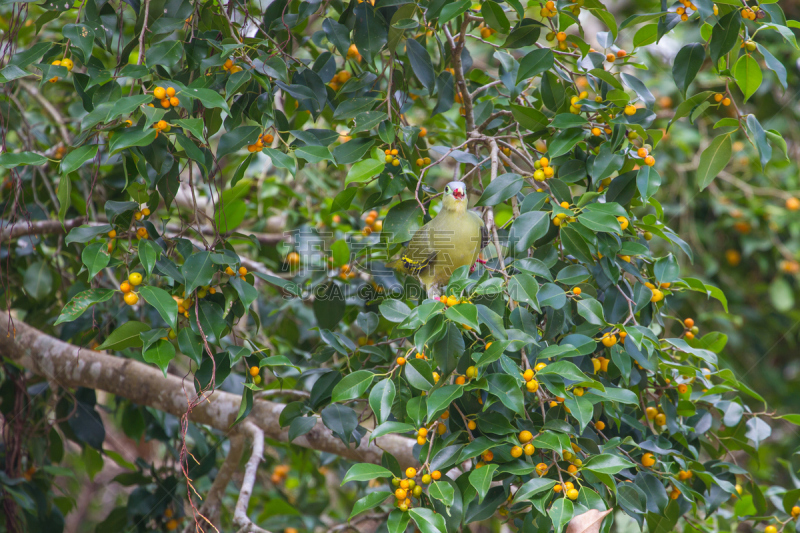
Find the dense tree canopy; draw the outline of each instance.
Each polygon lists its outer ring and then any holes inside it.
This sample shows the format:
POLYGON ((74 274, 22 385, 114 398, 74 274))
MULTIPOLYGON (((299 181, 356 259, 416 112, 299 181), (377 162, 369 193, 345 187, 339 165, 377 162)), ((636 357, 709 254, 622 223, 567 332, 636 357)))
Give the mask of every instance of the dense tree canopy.
POLYGON ((401 531, 450 532, 483 527, 554 533, 636 528, 654 533, 734 530, 741 522, 770 533, 799 527, 800 402, 790 390, 800 382, 800 364, 790 360, 796 339, 800 233, 796 129, 797 43, 790 5, 722 0, 618 3, 601 1, 397 0, 226 2, 179 0, 86 0, 66 4, 0 1, 0 129, 2 302, 0 387, 2 531, 401 531), (435 300, 416 279, 385 266, 441 208, 445 183, 462 180, 489 236, 479 262, 456 270, 435 300))

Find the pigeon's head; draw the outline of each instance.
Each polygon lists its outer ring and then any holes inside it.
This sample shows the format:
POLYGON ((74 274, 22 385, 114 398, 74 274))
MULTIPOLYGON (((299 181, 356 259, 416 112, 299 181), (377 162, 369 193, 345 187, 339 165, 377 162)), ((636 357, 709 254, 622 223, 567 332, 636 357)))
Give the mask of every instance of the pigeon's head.
POLYGON ((466 190, 466 186, 463 182, 459 181, 452 181, 445 186, 444 193, 445 197, 452 197, 453 200, 461 202, 462 201, 466 201, 467 197, 466 190))

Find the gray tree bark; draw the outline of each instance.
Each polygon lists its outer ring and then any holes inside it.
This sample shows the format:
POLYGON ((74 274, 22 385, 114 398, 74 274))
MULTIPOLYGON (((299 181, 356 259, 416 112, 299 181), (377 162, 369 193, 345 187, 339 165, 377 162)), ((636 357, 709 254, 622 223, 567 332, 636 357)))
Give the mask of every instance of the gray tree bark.
MULTIPOLYGON (((19 321, 0 320, 0 355, 63 387, 85 387, 101 390, 180 417, 186 412, 188 403, 196 395, 192 380, 169 375, 165 378, 159 369, 133 360, 75 346, 61 341, 19 321)), ((393 454, 401 465, 418 465, 412 452, 415 441, 395 435, 382 436, 370 444, 366 435, 358 447, 348 447, 319 421, 307 434, 295 439, 292 444, 337 455, 355 461, 380 464, 383 451, 393 454)), ((224 432, 229 432, 238 413, 241 396, 217 390, 191 411, 189 418, 194 423, 207 425, 224 432)), ((288 428, 281 429, 277 420, 286 405, 264 400, 254 400, 253 408, 247 419, 261 429, 266 437, 284 442, 288 442, 288 428)))

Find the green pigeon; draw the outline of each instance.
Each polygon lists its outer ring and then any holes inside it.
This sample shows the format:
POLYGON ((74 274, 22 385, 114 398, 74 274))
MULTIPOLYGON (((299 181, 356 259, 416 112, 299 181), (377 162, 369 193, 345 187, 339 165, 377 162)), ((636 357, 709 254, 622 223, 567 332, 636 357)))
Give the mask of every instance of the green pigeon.
POLYGON ((435 217, 416 232, 398 259, 387 264, 390 267, 416 277, 426 288, 429 298, 437 298, 440 294, 440 287, 446 286, 454 270, 466 265, 472 267, 478 258, 481 250, 485 247, 488 241, 488 233, 482 218, 475 212, 468 210, 468 200, 465 183, 458 181, 452 181, 445 186, 441 210, 435 217))

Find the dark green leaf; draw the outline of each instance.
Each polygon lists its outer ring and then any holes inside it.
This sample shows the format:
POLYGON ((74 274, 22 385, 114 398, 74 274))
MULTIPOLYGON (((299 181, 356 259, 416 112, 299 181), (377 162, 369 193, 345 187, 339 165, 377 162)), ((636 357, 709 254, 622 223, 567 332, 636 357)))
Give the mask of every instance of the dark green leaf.
POLYGON ((738 39, 739 32, 741 27, 741 16, 739 11, 734 9, 720 19, 713 27, 710 43, 709 52, 713 64, 716 65, 721 57, 732 50, 738 39))
POLYGON ((431 498, 437 499, 443 502, 448 507, 452 505, 454 501, 455 492, 453 487, 448 481, 435 481, 429 486, 428 493, 431 498))
POLYGON ((317 295, 314 301, 313 308, 318 326, 323 329, 332 329, 337 325, 344 315, 346 307, 345 296, 341 289, 341 287, 334 282, 329 282, 317 295))
POLYGON ((367 391, 373 380, 374 376, 372 372, 365 370, 359 370, 346 376, 340 381, 336 385, 333 389, 332 398, 332 402, 340 402, 361 397, 367 391))
POLYGON ((572 518, 574 510, 573 501, 566 498, 560 498, 556 499, 548 511, 548 515, 553 523, 554 533, 561 533, 563 528, 572 518))
POLYGON ((138 248, 138 256, 148 276, 152 274, 153 269, 156 263, 161 256, 162 250, 154 241, 147 239, 140 241, 138 248))
POLYGON ((103 224, 95 226, 91 226, 85 225, 73 228, 65 238, 65 244, 68 245, 74 242, 81 243, 85 243, 100 235, 108 233, 113 229, 111 225, 107 224, 103 224))
POLYGON ((404 533, 406 530, 411 518, 410 513, 395 509, 389 515, 387 521, 387 529, 389 533, 404 533))
MULTIPOLYGON (((332 404, 322 410, 321 415, 324 425, 330 429, 348 448, 350 444, 352 434, 358 426, 358 419, 356 414, 351 408, 336 404, 332 404)), ((346 475, 343 483, 349 480, 346 475)), ((377 477, 386 477, 384 476, 374 476, 377 477)), ((377 465, 368 465, 374 467, 377 465)), ((364 467, 364 465, 356 465, 364 467)))
POLYGON ((357 162, 365 155, 375 142, 372 138, 355 138, 332 149, 332 154, 337 164, 351 164, 357 162))
POLYGON ((496 464, 487 464, 480 468, 474 469, 469 473, 469 483, 476 489, 478 496, 478 501, 482 502, 491 486, 493 475, 499 465, 496 464))
POLYGON ((286 169, 293 175, 296 173, 297 168, 295 159, 288 155, 272 148, 265 148, 263 151, 272 161, 275 166, 286 169))
POLYGON ((515 27, 508 36, 502 46, 502 48, 513 49, 529 46, 535 43, 539 37, 541 31, 541 27, 538 23, 534 23, 529 19, 525 19, 526 24, 515 27))
POLYGON ((699 190, 704 190, 719 173, 726 167, 732 156, 732 143, 730 134, 724 134, 716 137, 708 147, 702 153, 696 173, 696 180, 699 190))
POLYGON ((432 65, 430 56, 426 48, 414 39, 409 38, 406 42, 407 53, 410 61, 413 73, 426 89, 428 89, 428 93, 432 95, 436 85, 436 75, 432 65))
POLYGON ((696 76, 703 64, 705 57, 705 49, 702 43, 692 43, 683 47, 678 53, 674 61, 672 71, 676 85, 684 97, 689 86, 696 76))
POLYGON ((170 41, 163 41, 148 48, 145 55, 147 65, 151 67, 158 65, 165 67, 170 67, 175 65, 180 61, 183 54, 183 48, 181 40, 174 40, 170 41))
POLYGON ((235 425, 248 416, 252 409, 253 405, 253 390, 246 386, 243 391, 239 410, 237 416, 232 425, 235 425))
POLYGON ((7 169, 14 168, 18 166, 28 165, 32 165, 36 166, 45 164, 49 160, 45 156, 31 152, 21 152, 15 153, 5 152, 0 155, 0 168, 7 169))
POLYGON ((578 314, 582 316, 587 322, 591 324, 603 326, 606 324, 604 316, 602 304, 593 298, 583 298, 577 302, 577 306, 578 314))
POLYGON ((434 513, 434 511, 430 509, 422 507, 408 509, 408 513, 414 521, 421 533, 446 533, 446 526, 444 517, 440 514, 434 513))
POLYGON ((745 54, 740 57, 733 69, 733 73, 737 84, 744 95, 745 102, 750 98, 761 85, 763 78, 760 66, 756 60, 749 54, 745 54))
POLYGON ((515 195, 521 190, 524 183, 522 176, 514 173, 507 173, 499 176, 490 182, 479 199, 475 206, 493 206, 503 202, 515 195))
POLYGON ((457 323, 468 326, 475 330, 479 329, 477 308, 473 304, 467 303, 462 303, 448 308, 445 313, 445 316, 449 319, 457 323))
POLYGON ((439 17, 439 24, 444 24, 449 21, 465 12, 471 4, 468 0, 462 0, 459 2, 455 2, 447 3, 441 10, 439 17))
POLYGON ((376 491, 368 494, 355 502, 354 506, 349 518, 352 518, 357 515, 375 507, 381 504, 383 501, 392 496, 392 493, 387 491, 376 491))
POLYGON ((141 347, 142 343, 140 333, 151 330, 150 326, 141 322, 135 321, 128 321, 121 325, 108 336, 103 343, 98 346, 98 350, 121 350, 132 347, 141 347))
POLYGON ((92 145, 85 145, 70 152, 63 159, 60 166, 60 170, 62 174, 68 174, 78 169, 87 161, 95 157, 100 145, 94 144, 92 145))
POLYGON ((415 425, 392 421, 388 421, 380 424, 373 430, 370 436, 370 441, 371 441, 384 435, 394 433, 406 433, 415 430, 415 425))
POLYGON ((767 68, 773 72, 774 72, 784 89, 788 88, 787 79, 787 70, 783 63, 770 53, 769 50, 760 44, 757 44, 758 49, 764 58, 767 68))
POLYGON ((143 354, 143 358, 146 362, 155 364, 162 369, 165 379, 167 374, 167 369, 169 364, 176 354, 173 344, 166 340, 160 339, 150 346, 143 354))
POLYGON ((57 199, 59 204, 58 217, 63 226, 67 211, 69 209, 71 202, 72 183, 70 177, 67 175, 63 175, 59 181, 57 192, 57 199))
POLYGON ((376 465, 365 463, 360 463, 354 465, 348 470, 343 479, 341 485, 343 485, 351 481, 368 481, 379 478, 389 478, 393 477, 392 472, 383 467, 376 465))
POLYGON ((234 276, 230 278, 229 282, 237 292, 241 302, 245 309, 248 309, 252 303, 258 298, 258 292, 254 286, 241 277, 234 276))
POLYGON ((566 252, 574 256, 579 260, 585 263, 594 263, 591 253, 586 242, 579 232, 572 228, 568 227, 562 227, 560 231, 561 235, 562 243, 566 252))
POLYGON ((579 141, 583 139, 584 131, 582 128, 568 128, 557 133, 548 144, 548 154, 551 159, 565 154, 571 150, 579 141))
POLYGON ((531 211, 523 213, 514 220, 509 235, 509 243, 513 243, 515 250, 519 253, 523 253, 539 239, 545 236, 547 233, 551 222, 547 212, 540 211, 531 211))
POLYGON ((185 281, 185 293, 188 295, 193 292, 196 288, 210 284, 213 276, 217 268, 212 260, 210 252, 202 251, 193 254, 187 258, 181 268, 181 271, 185 281))
POLYGON ((404 368, 405 372, 405 376, 411 386, 419 390, 429 390, 435 383, 429 363, 422 359, 413 358, 408 360, 404 368))
POLYGON ((83 24, 68 24, 63 27, 62 33, 64 37, 68 39, 82 51, 84 56, 83 63, 87 65, 92 54, 93 44, 95 36, 95 32, 90 26, 83 24))
POLYGON ((374 386, 369 394, 369 405, 379 423, 384 423, 389 418, 396 393, 396 389, 393 381, 387 378, 380 381, 374 386))
POLYGON ((111 155, 127 148, 150 145, 155 139, 158 132, 152 128, 145 130, 134 128, 128 128, 121 133, 117 132, 109 141, 109 150, 111 155))
POLYGON ((108 245, 104 242, 97 242, 89 245, 84 249, 81 255, 82 261, 89 273, 88 279, 90 280, 94 278, 94 276, 107 266, 110 260, 110 256, 107 251, 108 245))
POLYGON ((171 295, 164 290, 160 288, 148 285, 139 286, 139 292, 146 302, 154 307, 165 321, 169 325, 177 332, 177 327, 178 305, 171 295))
POLYGON ((388 119, 388 115, 382 111, 365 111, 355 116, 354 120, 353 127, 350 131, 350 135, 354 135, 361 132, 369 131, 380 123, 388 119))
POLYGON ((522 128, 531 132, 539 131, 546 127, 549 122, 546 116, 540 111, 530 107, 513 104, 511 104, 510 107, 515 120, 517 121, 522 128))
POLYGON ((510 29, 510 24, 505 13, 500 5, 492 0, 485 1, 481 8, 481 14, 484 18, 485 23, 491 28, 500 33, 507 34, 510 29))
POLYGON ((256 143, 261 132, 261 128, 256 126, 240 126, 224 134, 220 138, 216 154, 217 160, 227 155, 237 151, 247 145, 256 143))
POLYGON ((341 56, 346 57, 350 43, 350 30, 345 26, 337 22, 331 18, 326 18, 323 22, 322 26, 328 41, 334 45, 341 56))
POLYGON ((386 241, 391 244, 396 243, 401 243, 410 240, 419 227, 419 220, 422 213, 419 204, 413 199, 409 199, 398 203, 390 209, 384 221, 381 239, 386 241))
POLYGON ((317 163, 328 160, 332 161, 331 155, 328 149, 323 146, 303 146, 305 147, 300 147, 295 150, 295 156, 300 159, 302 159, 311 163, 317 163))
POLYGON ((219 108, 228 113, 231 113, 225 100, 217 91, 209 89, 188 87, 181 90, 181 95, 197 99, 207 108, 219 108))
MULTIPOLYGON (((530 305, 532 308, 538 312, 540 311, 537 295, 539 288, 538 282, 530 275, 526 273, 521 273, 513 276, 508 283, 508 288, 509 296, 512 300, 530 305)), ((494 345, 489 349, 494 348, 494 345)))
POLYGON ((384 46, 387 42, 388 38, 388 29, 384 19, 369 2, 364 2, 357 5, 353 11, 355 15, 354 32, 354 41, 359 51, 368 62, 372 62, 374 57, 384 46))
POLYGON ((225 321, 222 308, 218 305, 206 299, 202 299, 198 302, 195 302, 197 309, 194 304, 190 310, 189 324, 192 329, 197 335, 201 335, 201 328, 209 343, 218 343, 227 325, 225 321), (199 318, 200 324, 199 328, 197 323, 199 318))
POLYGON ((44 261, 36 261, 29 266, 25 271, 23 278, 23 286, 29 295, 36 300, 42 300, 51 293, 53 286, 53 277, 49 265, 44 261))
POLYGON ((490 374, 487 378, 489 386, 489 392, 494 395, 508 408, 522 416, 525 412, 524 399, 519 383, 515 377, 505 374, 490 374))
POLYGON ((104 302, 113 297, 116 291, 108 289, 94 288, 82 292, 74 296, 64 307, 54 325, 57 325, 64 322, 71 322, 79 317, 90 307, 98 303, 104 302))
POLYGON ((200 340, 199 336, 193 333, 191 329, 187 327, 182 327, 178 333, 178 342, 180 350, 183 354, 191 358, 198 366, 202 363, 204 347, 200 340))
POLYGON ((545 491, 548 491, 558 483, 554 480, 545 478, 534 478, 521 485, 514 496, 514 503, 522 501, 531 500, 533 496, 545 491))
POLYGON ((197 139, 203 141, 204 139, 204 124, 203 120, 198 118, 197 119, 190 118, 186 119, 178 119, 173 121, 174 124, 193 134, 197 139))
MULTIPOLYGON (((559 78, 549 71, 542 75, 540 90, 543 104, 551 111, 556 112, 561 108, 565 100, 565 89, 559 78)), ((553 149, 551 145, 550 149, 551 153, 553 149)), ((556 157, 554 154, 550 157, 556 157)))
POLYGON ((437 389, 428 397, 427 404, 427 419, 430 421, 434 420, 436 416, 447 409, 452 402, 462 396, 464 387, 459 385, 446 385, 437 389))
POLYGON ((615 455, 607 454, 600 454, 592 457, 584 463, 583 468, 596 473, 614 475, 627 468, 632 468, 636 466, 626 459, 615 455))

